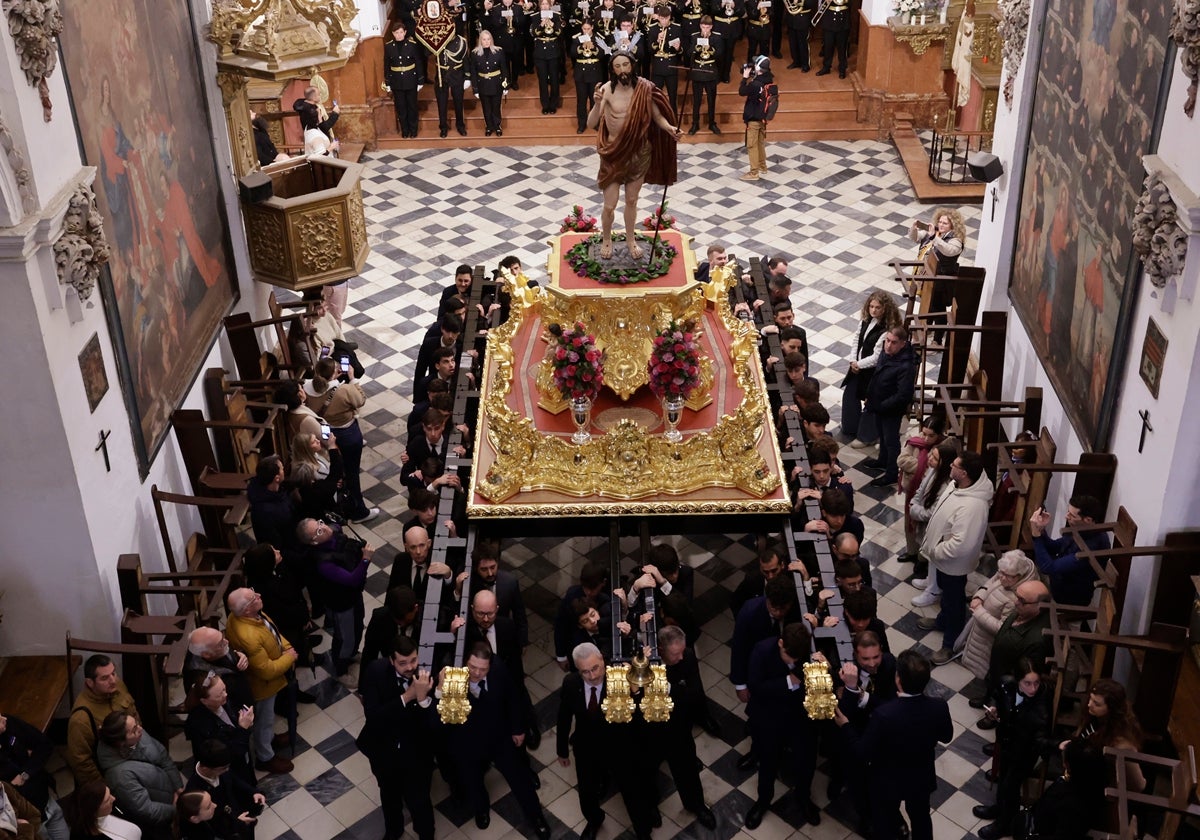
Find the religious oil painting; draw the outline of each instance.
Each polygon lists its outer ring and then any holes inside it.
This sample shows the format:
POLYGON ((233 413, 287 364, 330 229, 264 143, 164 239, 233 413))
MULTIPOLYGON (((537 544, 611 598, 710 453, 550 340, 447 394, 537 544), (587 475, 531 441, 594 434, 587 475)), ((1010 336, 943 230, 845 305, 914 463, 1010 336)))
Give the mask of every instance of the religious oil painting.
POLYGON ((1131 305, 1136 257, 1131 245, 1130 221, 1145 178, 1140 157, 1151 151, 1159 95, 1166 69, 1170 4, 1129 0, 1049 0, 1037 77, 1009 294, 1085 448, 1105 449, 1125 353, 1123 347, 1131 305))
POLYGON ((62 54, 85 163, 98 167, 95 189, 113 253, 102 289, 143 476, 169 431, 171 414, 189 389, 237 293, 217 166, 188 3, 153 0, 90 0, 63 5, 62 54))

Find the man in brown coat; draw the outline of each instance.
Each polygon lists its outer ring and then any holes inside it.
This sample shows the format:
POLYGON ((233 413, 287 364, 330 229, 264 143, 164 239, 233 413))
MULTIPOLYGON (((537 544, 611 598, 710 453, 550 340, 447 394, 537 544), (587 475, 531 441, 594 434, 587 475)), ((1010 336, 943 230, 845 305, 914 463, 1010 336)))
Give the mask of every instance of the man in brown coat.
POLYGON ((68 720, 66 759, 74 775, 77 787, 103 777, 94 760, 94 753, 99 725, 110 712, 123 711, 139 717, 135 702, 122 680, 117 676, 115 663, 106 655, 96 654, 87 659, 84 665, 84 689, 76 699, 68 720))

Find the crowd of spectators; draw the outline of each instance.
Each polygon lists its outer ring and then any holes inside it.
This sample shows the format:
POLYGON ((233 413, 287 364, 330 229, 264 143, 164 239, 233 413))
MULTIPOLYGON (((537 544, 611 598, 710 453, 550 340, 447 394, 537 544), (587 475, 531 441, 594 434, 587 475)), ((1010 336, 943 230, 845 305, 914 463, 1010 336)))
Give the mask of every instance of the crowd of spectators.
MULTIPOLYGON (((506 302, 495 292, 480 302, 469 265, 446 288, 420 350, 412 394, 416 421, 401 459, 409 510, 381 606, 366 616, 363 588, 377 550, 353 528, 376 518, 357 481, 364 441, 356 419, 367 398, 348 359, 318 358, 310 381, 282 381, 275 398, 287 407, 292 443, 288 458, 264 457, 249 487, 254 546, 245 552, 243 584, 228 592, 225 628, 199 627, 189 637, 186 735, 195 756, 182 771, 142 725, 138 709, 108 656, 91 656, 68 725, 66 756, 77 787, 60 808, 43 767, 51 745, 25 722, 0 716, 0 836, 29 836, 28 826, 44 826, 48 838, 249 838, 266 799, 257 787, 260 774, 290 773, 297 704, 316 699, 296 686, 296 668, 323 665, 346 689, 360 693, 366 717, 358 742, 381 788, 387 837, 399 838, 408 815, 419 838, 435 835, 430 787, 435 767, 484 831, 493 805, 483 777, 490 766, 500 770, 528 827, 539 837, 550 836, 528 750, 538 748, 544 727, 525 684, 524 648, 530 644, 529 621, 519 579, 503 565, 500 542, 480 535, 471 556, 432 553, 433 540, 465 531, 461 477, 452 460, 468 454, 474 429, 454 422, 456 382, 475 375, 486 330, 505 315, 506 302), (418 667, 422 628, 436 590, 435 614, 464 642, 472 715, 461 728, 436 725, 443 661, 418 667), (439 507, 446 496, 457 500, 448 516, 439 507), (328 654, 313 654, 330 636, 328 654)), ((996 486, 980 456, 946 435, 945 419, 935 414, 906 429, 916 374, 911 343, 890 296, 876 290, 865 301, 854 357, 846 360, 841 415, 858 426, 839 435, 808 368, 808 338, 790 306, 786 258, 763 260, 768 280, 766 300, 741 289, 734 311, 756 321, 769 340, 760 361, 769 380, 785 370, 788 384, 771 413, 784 449, 803 449, 805 466, 788 474, 794 532, 830 541, 837 591, 822 589, 813 556, 799 550, 791 561, 776 535, 760 535, 758 558, 729 595, 732 624, 725 672, 747 718, 752 745, 737 767, 757 771, 756 798, 742 818, 747 829, 758 828, 775 801, 776 783, 785 769, 798 813, 812 826, 823 819, 810 791, 819 753, 829 756, 829 799, 848 792, 863 836, 930 838, 935 746, 953 738, 947 703, 925 692, 939 667, 957 658, 987 689, 970 702, 982 711, 978 728, 995 730, 995 801, 975 808, 983 840, 1005 837, 1032 820, 1039 834, 1079 838, 1103 817, 1103 786, 1112 776, 1103 748, 1140 749, 1143 737, 1122 684, 1107 678, 1092 683, 1084 723, 1064 740, 1052 729, 1047 603, 1087 604, 1095 577, 1069 537, 1051 539, 1045 509, 1032 516, 1033 554, 1004 552, 992 577, 973 589, 996 486), (892 654, 868 559, 866 527, 854 507, 881 487, 903 494, 904 560, 928 567, 914 602, 920 629, 941 632, 941 645, 929 658, 914 649, 892 654), (809 719, 802 665, 814 658, 830 662, 839 706, 834 722, 809 719), (1040 763, 1061 774, 1031 811, 1021 811, 1023 784, 1040 763), (854 658, 839 663, 814 633, 846 623, 854 658), (839 445, 878 437, 879 453, 854 468, 842 468, 839 445), (799 440, 788 433, 789 412, 799 415, 799 440), (852 470, 879 477, 856 482, 852 470)), ((590 561, 561 595, 553 622, 553 655, 564 674, 557 718, 556 759, 576 768, 585 839, 596 837, 605 818, 598 791, 609 783, 622 795, 636 836, 646 838, 660 823, 655 774, 665 764, 687 810, 707 829, 718 819, 703 797, 693 727, 717 734, 742 722, 718 719, 699 669, 695 572, 671 545, 658 542, 615 581, 607 565, 590 561), (599 710, 607 695, 604 663, 640 649, 651 616, 676 707, 669 726, 609 723, 599 710), (641 744, 632 756, 612 743, 641 744)), ((1100 521, 1105 511, 1095 498, 1080 495, 1070 499, 1065 525, 1100 521)), ((724 249, 714 246, 701 272, 725 265, 724 249)), ((1134 764, 1130 784, 1140 790, 1147 782, 1134 764)))

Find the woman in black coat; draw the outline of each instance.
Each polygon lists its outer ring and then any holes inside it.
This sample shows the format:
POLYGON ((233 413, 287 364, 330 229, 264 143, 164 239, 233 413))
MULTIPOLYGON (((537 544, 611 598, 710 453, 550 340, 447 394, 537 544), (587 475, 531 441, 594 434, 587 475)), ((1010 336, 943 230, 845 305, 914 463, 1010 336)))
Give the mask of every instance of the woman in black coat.
POLYGON ((996 801, 992 806, 974 806, 973 813, 977 818, 995 820, 991 824, 980 828, 977 835, 984 840, 996 840, 1009 834, 1013 819, 1019 810, 1022 785, 1039 760, 1050 755, 1055 745, 1051 738, 1051 715, 1052 689, 1043 679, 1042 673, 1030 659, 1022 657, 1014 675, 1002 678, 996 710, 998 718, 997 740, 994 748, 999 779, 996 801))
POLYGON ((229 696, 224 682, 219 675, 211 672, 206 675, 199 677, 191 689, 186 702, 189 712, 185 727, 185 734, 194 752, 205 742, 211 740, 219 741, 229 749, 231 760, 230 770, 252 786, 256 786, 256 778, 252 768, 250 752, 250 733, 254 719, 253 709, 245 706, 239 708, 229 696))

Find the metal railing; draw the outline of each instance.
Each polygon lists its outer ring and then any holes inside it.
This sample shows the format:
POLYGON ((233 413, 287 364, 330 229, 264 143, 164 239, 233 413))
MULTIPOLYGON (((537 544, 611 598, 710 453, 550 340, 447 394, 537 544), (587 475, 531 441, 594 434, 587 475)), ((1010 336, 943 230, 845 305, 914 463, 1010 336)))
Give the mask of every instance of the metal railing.
POLYGON ((937 183, 977 183, 976 179, 972 177, 967 165, 968 156, 977 151, 990 151, 992 142, 992 131, 943 131, 934 129, 929 148, 929 177, 937 183))

